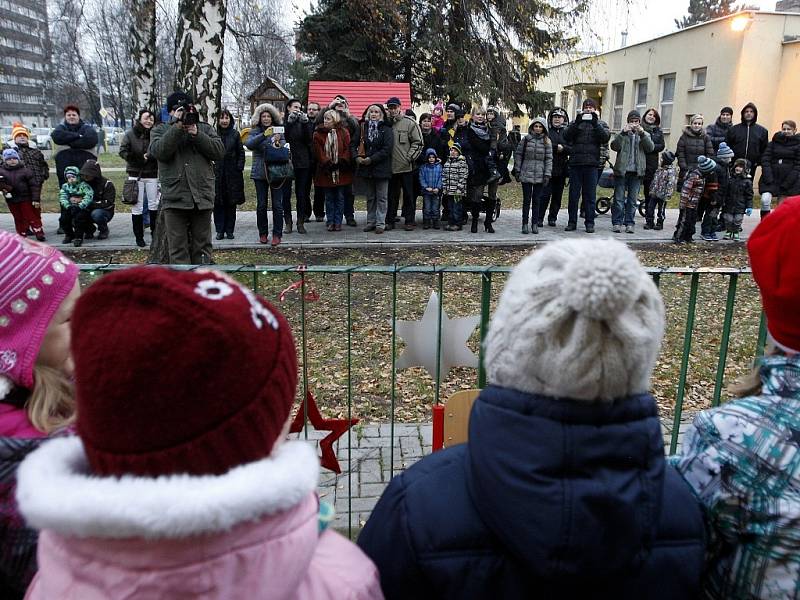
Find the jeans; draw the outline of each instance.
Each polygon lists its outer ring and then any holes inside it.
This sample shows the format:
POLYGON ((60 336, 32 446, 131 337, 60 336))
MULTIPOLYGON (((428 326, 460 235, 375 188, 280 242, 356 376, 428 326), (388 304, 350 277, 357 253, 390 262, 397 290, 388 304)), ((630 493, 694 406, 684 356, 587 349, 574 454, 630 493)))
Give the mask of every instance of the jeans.
POLYGON ((192 209, 183 209, 169 208, 163 209, 170 264, 212 264, 211 224, 212 210, 200 210, 196 206, 192 209))
POLYGON ((337 186, 335 187, 325 188, 325 208, 327 216, 327 224, 342 225, 343 214, 345 203, 346 186, 337 186))
POLYGON ((291 214, 291 192, 292 188, 291 181, 285 181, 279 188, 265 180, 257 180, 255 182, 257 200, 256 215, 259 235, 267 235, 269 228, 268 195, 271 191, 272 201, 272 211, 273 223, 272 232, 273 236, 281 237, 283 232, 284 214, 291 214))
POLYGON ((742 221, 743 223, 744 214, 734 214, 725 212, 727 213, 723 213, 723 218, 727 232, 732 233, 736 233, 741 232, 742 228, 741 227, 742 221))
POLYGON ((598 170, 596 166, 570 166, 569 173, 570 185, 568 209, 570 224, 577 224, 579 204, 579 199, 582 197, 585 208, 585 225, 594 227, 595 217, 596 191, 598 179, 598 170))
POLYGON ((539 203, 545 187, 541 182, 536 184, 522 182, 523 201, 522 220, 522 224, 528 224, 529 214, 533 223, 538 222, 538 216, 540 213, 539 203))
POLYGON ((428 220, 439 220, 440 217, 441 203, 440 195, 437 193, 423 192, 423 219, 428 220))
POLYGON ((98 228, 100 232, 108 232, 108 222, 113 218, 113 214, 109 210, 103 209, 95 209, 91 211, 90 215, 93 223, 97 224, 98 228))
POLYGON ((642 180, 636 172, 629 172, 622 176, 615 176, 614 199, 612 206, 612 225, 620 225, 631 226, 635 224, 635 213, 637 205, 638 195, 642 180))
POLYGON ((446 195, 444 198, 449 208, 448 217, 448 223, 451 225, 456 225, 461 226, 463 218, 463 206, 464 198, 461 196, 456 196, 446 195))
POLYGON ((538 223, 543 223, 546 211, 548 221, 556 221, 559 212, 561 208, 563 193, 567 178, 565 175, 552 177, 542 193, 539 205, 538 223), (549 213, 547 211, 549 204, 549 213))
POLYGON ((703 212, 701 220, 701 235, 708 235, 716 232, 718 224, 718 218, 720 211, 720 206, 713 204, 710 201, 703 205, 703 212))
POLYGON ((394 223, 397 219, 397 215, 400 193, 402 189, 403 196, 402 209, 401 213, 405 223, 415 223, 416 201, 414 196, 413 175, 412 171, 405 173, 401 173, 393 174, 389 182, 387 219, 389 223, 394 223))
POLYGON ((365 178, 367 207, 367 225, 381 228, 385 228, 386 215, 388 203, 388 191, 389 179, 379 179, 365 178))
POLYGON ((219 233, 233 234, 235 226, 237 207, 235 204, 231 204, 215 203, 213 213, 213 218, 216 232, 219 233))
POLYGON ((310 179, 311 173, 309 168, 294 168, 295 178, 295 190, 297 218, 298 224, 312 215, 312 208, 310 198, 310 179))

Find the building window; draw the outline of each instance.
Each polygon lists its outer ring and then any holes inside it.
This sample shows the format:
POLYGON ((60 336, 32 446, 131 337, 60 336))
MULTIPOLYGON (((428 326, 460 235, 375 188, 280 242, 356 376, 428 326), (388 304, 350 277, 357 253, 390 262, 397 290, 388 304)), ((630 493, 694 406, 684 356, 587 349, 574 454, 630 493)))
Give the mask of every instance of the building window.
POLYGON ((567 91, 562 91, 560 96, 561 100, 560 102, 560 106, 566 110, 568 106, 569 100, 569 92, 567 91))
POLYGON ((613 105, 612 129, 616 130, 620 130, 622 126, 622 122, 624 105, 624 83, 620 83, 618 84, 614 84, 612 89, 613 105))
POLYGON ((660 76, 660 103, 661 125, 662 129, 668 131, 671 126, 672 114, 675 91, 675 74, 660 76))
POLYGON ((705 88, 706 83, 707 67, 702 67, 704 68, 693 69, 691 73, 692 86, 691 89, 694 90, 700 90, 705 88))
POLYGON ((644 79, 634 82, 634 88, 635 92, 634 97, 634 101, 635 109, 643 116, 646 109, 648 85, 648 79, 644 79))

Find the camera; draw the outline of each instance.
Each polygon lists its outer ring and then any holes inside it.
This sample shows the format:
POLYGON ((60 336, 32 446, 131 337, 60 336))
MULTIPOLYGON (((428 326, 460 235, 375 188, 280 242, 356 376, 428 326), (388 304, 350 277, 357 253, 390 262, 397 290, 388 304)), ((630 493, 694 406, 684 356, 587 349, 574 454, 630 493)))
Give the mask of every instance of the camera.
POLYGON ((197 108, 193 104, 189 104, 185 106, 182 118, 182 122, 186 125, 197 125, 199 122, 199 114, 197 108))
POLYGON ((592 120, 593 118, 593 117, 592 113, 588 112, 586 112, 582 114, 582 120, 592 120))

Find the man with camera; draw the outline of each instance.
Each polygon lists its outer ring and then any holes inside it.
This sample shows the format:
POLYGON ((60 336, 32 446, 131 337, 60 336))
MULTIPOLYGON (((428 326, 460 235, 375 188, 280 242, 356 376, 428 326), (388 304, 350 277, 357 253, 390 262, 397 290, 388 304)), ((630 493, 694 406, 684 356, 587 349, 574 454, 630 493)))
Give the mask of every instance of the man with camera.
POLYGON ((600 161, 601 146, 609 141, 610 133, 607 124, 599 118, 596 102, 588 97, 582 104, 582 110, 568 127, 563 138, 571 147, 570 155, 569 176, 570 185, 568 210, 569 218, 566 231, 576 231, 577 225, 579 202, 582 195, 585 206, 585 225, 587 233, 594 233, 596 190, 598 179, 598 165, 600 161))
POLYGON ((635 212, 639 190, 646 170, 646 155, 654 150, 655 146, 650 134, 641 126, 641 115, 637 110, 631 110, 627 117, 627 122, 623 129, 616 135, 611 143, 611 149, 617 153, 614 168, 615 183, 614 200, 612 207, 612 220, 613 230, 616 234, 621 232, 621 226, 624 225, 626 233, 634 233, 635 212))
POLYGON ((188 95, 180 91, 175 91, 167 97, 167 104, 170 120, 153 128, 148 153, 158 160, 158 173, 161 190, 161 208, 164 212, 164 221, 171 264, 212 264, 211 223, 215 193, 215 182, 213 161, 222 159, 225 153, 224 144, 214 128, 206 123, 199 122, 199 114, 188 95))

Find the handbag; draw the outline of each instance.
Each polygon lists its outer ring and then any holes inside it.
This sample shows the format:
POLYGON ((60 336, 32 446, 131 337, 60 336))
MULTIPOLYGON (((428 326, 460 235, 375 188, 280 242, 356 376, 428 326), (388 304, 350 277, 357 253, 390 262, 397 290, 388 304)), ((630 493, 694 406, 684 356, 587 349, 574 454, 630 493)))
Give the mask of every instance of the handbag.
POLYGON ((139 189, 139 183, 142 171, 141 170, 136 179, 128 179, 123 183, 121 203, 128 205, 135 205, 138 203, 139 189))

